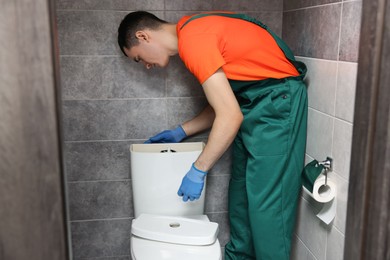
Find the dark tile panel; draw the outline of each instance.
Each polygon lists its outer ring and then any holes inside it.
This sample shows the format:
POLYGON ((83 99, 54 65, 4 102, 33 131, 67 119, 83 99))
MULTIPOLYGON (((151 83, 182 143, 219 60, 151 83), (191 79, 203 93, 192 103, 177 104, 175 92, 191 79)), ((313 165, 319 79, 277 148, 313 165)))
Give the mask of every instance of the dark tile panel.
POLYGON ((228 188, 230 179, 230 175, 209 175, 207 178, 206 200, 205 211, 207 213, 222 212, 228 210, 228 188))
MULTIPOLYGON (((215 222, 219 224, 219 231, 218 238, 221 245, 221 247, 225 247, 226 243, 228 243, 230 239, 230 227, 229 223, 228 214, 227 212, 222 212, 224 213, 209 213, 207 214, 210 220, 210 221, 215 222)), ((223 250, 222 253, 223 254, 224 254, 223 250)))
MULTIPOLYGON (((121 21, 128 12, 108 11, 57 11, 58 34, 60 49, 60 55, 123 55, 120 50, 117 43, 117 30, 121 21)), ((163 12, 152 12, 158 16, 162 17, 163 12)))
POLYGON ((148 0, 144 1, 134 0, 111 0, 107 1, 95 0, 57 0, 57 9, 79 9, 102 10, 140 10, 138 9, 147 10, 164 10, 164 1, 160 0, 148 0))
POLYGON ((133 211, 131 181, 106 181, 104 182, 74 182, 68 183, 70 218, 72 220, 102 219, 109 218, 120 218, 133 217, 134 215, 133 211))
POLYGON ((166 128, 166 101, 161 99, 135 99, 133 100, 115 100, 107 101, 103 100, 87 101, 63 101, 63 124, 65 141, 109 140, 142 139, 147 139, 153 134, 166 128))
POLYGON ((252 1, 244 0, 228 1, 214 0, 213 3, 213 9, 216 10, 242 11, 282 11, 283 7, 283 1, 281 0, 270 0, 252 1))
POLYGON ((71 236, 73 253, 74 258, 110 257, 119 256, 130 255, 130 243, 131 219, 124 219, 122 220, 111 220, 93 221, 71 222, 71 228, 72 232, 71 236))
POLYGON ((128 256, 109 257, 101 257, 85 258, 73 258, 73 260, 131 260, 131 256, 128 255, 128 256))
POLYGON ((168 113, 167 114, 168 126, 171 128, 183 123, 191 119, 201 112, 204 108, 206 106, 207 102, 206 98, 202 97, 195 97, 191 98, 171 98, 167 100, 167 109, 168 113))
POLYGON ((97 99, 120 98, 155 97, 161 97, 165 96, 165 72, 161 69, 153 69, 149 70, 127 58, 114 56, 66 56, 61 58, 61 76, 62 98, 67 100, 72 99, 97 99))
POLYGON ((340 25, 341 4, 336 4, 334 5, 330 5, 289 12, 285 12, 283 18, 283 38, 293 51, 295 55, 316 58, 332 60, 337 60, 338 56, 338 49, 340 25))
POLYGON ((65 143, 64 152, 65 164, 65 168, 67 176, 67 181, 105 180, 111 180, 130 179, 130 165, 129 154, 130 156, 129 147, 132 142, 124 141, 113 142, 107 141, 109 142, 77 142, 65 143))
POLYGON ((342 0, 287 0, 283 1, 283 10, 285 11, 293 9, 308 7, 321 5, 326 4, 342 2, 342 0))
POLYGON ((362 1, 358 1, 354 2, 349 2, 343 3, 341 32, 339 60, 353 62, 357 62, 358 60, 359 43, 361 22, 362 6, 362 1))
POLYGON ((165 10, 175 10, 186 11, 184 10, 195 11, 197 10, 201 11, 205 11, 212 10, 213 6, 213 2, 209 0, 199 0, 195 1, 179 0, 164 0, 165 2, 165 10))
POLYGON ((202 87, 193 74, 188 71, 184 64, 180 59, 178 55, 171 58, 169 66, 167 68, 167 97, 181 97, 200 96, 204 96, 204 93, 202 87))
POLYGON ((245 0, 231 1, 222 1, 218 0, 208 1, 196 1, 174 0, 165 0, 165 10, 168 11, 172 10, 185 11, 209 11, 218 10, 241 11, 282 11, 283 5, 283 1, 281 0, 274 1, 274 0, 249 1, 245 0))

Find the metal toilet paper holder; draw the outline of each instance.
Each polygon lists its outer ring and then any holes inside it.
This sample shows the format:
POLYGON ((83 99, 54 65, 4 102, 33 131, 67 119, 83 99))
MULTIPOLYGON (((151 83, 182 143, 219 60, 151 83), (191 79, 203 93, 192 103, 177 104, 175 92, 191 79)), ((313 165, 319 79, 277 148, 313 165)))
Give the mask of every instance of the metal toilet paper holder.
POLYGON ((316 166, 322 165, 324 167, 325 183, 325 187, 327 184, 327 175, 328 171, 332 171, 333 163, 333 159, 331 157, 327 157, 326 160, 322 161, 323 162, 318 162, 316 166))

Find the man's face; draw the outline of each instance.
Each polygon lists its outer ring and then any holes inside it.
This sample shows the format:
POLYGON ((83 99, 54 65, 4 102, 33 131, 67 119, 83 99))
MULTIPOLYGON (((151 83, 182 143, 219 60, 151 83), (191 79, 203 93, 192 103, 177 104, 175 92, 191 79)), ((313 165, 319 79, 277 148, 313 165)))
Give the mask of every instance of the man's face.
POLYGON ((136 62, 142 62, 147 69, 150 69, 154 67, 166 67, 169 62, 169 55, 167 55, 165 50, 157 43, 159 42, 154 41, 150 38, 144 39, 146 38, 139 38, 139 44, 130 48, 131 49, 124 48, 125 53, 128 57, 136 62))

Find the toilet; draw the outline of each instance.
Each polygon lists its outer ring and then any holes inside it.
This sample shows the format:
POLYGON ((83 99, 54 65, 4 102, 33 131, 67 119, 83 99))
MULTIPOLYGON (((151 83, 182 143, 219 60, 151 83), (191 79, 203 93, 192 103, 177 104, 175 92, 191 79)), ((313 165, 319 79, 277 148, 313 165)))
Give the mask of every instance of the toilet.
POLYGON ((194 142, 190 143, 148 144, 132 144, 130 148, 131 170, 132 187, 135 217, 132 222, 130 243, 132 260, 222 260, 220 244, 217 238, 219 228, 217 223, 211 222, 204 213, 206 183, 200 199, 190 202, 183 202, 177 193, 183 177, 200 154, 205 146, 204 142, 194 142))

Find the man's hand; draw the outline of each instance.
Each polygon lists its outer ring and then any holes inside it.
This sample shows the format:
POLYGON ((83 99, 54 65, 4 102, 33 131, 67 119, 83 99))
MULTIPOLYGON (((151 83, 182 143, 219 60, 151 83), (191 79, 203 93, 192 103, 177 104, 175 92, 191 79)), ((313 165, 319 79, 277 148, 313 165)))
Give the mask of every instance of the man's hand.
POLYGON ((188 199, 191 201, 198 199, 201 195, 204 185, 204 180, 206 176, 207 172, 201 171, 194 166, 194 164, 192 164, 192 166, 188 173, 184 176, 180 187, 177 194, 182 197, 184 198, 182 198, 184 202, 188 201, 188 199))
POLYGON ((181 142, 184 138, 188 137, 187 136, 185 132, 181 126, 180 125, 176 128, 171 130, 166 130, 152 137, 143 143, 176 143, 181 142))

